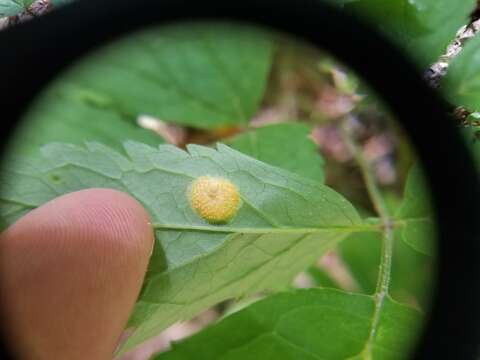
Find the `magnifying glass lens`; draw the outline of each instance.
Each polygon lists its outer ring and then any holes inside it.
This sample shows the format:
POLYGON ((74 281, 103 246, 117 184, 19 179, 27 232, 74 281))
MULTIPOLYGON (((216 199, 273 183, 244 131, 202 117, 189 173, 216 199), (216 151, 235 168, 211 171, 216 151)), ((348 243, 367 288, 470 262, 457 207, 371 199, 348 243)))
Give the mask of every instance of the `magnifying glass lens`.
MULTIPOLYGON (((436 256, 436 224, 423 169, 401 125, 366 80, 325 51, 292 37, 241 22, 187 22, 146 29, 111 42, 75 62, 44 89, 27 110, 9 147, 2 172, 0 213, 4 229, 10 229, 60 197, 90 188, 108 188, 127 193, 140 203, 148 214, 155 239, 144 282, 116 354, 121 360, 142 352, 156 353, 154 359, 186 358, 225 359, 255 358, 324 359, 362 358, 377 359, 408 358, 417 343, 430 307, 436 256)), ((9 334, 15 344, 22 344, 23 330, 29 325, 11 296, 4 296, 9 334)), ((77 302, 67 294, 56 297, 54 289, 43 295, 61 301, 39 311, 52 318, 43 325, 46 332, 62 308, 77 302)), ((33 274, 47 271, 31 258, 33 251, 20 254, 33 274)), ((37 297, 18 299, 22 306, 36 306, 37 297)), ((74 274, 86 271, 71 264, 61 272, 74 274)), ((91 263, 92 268, 103 269, 104 264, 91 263)), ((18 347, 21 354, 35 350, 18 347)), ((50 287, 48 277, 38 280, 50 287)), ((38 231, 49 231, 48 222, 38 231)), ((14 294, 13 287, 0 293, 14 294)), ((56 249, 43 248, 43 255, 56 249)), ((102 282, 99 288, 112 286, 102 282)))

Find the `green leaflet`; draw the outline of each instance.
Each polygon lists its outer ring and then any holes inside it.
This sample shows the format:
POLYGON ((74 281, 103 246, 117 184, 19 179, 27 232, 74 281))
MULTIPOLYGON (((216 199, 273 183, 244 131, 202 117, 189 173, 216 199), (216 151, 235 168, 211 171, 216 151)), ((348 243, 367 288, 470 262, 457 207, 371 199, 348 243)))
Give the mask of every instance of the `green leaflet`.
POLYGON ((304 124, 291 122, 285 123, 269 125, 253 130, 247 132, 238 136, 227 142, 233 148, 268 164, 288 170, 302 176, 316 181, 323 182, 325 177, 323 169, 324 161, 317 147, 309 137, 311 130, 304 124))
POLYGON ((22 12, 26 10, 34 1, 35 0, 0 0, 0 18, 5 17, 17 15, 22 12))
MULTIPOLYGON (((52 140, 66 141, 75 136, 78 141, 96 140, 104 143, 103 132, 95 138, 84 136, 83 131, 92 133, 97 126, 95 122, 109 123, 114 128, 113 120, 104 119, 123 116, 132 128, 137 126, 135 122, 138 115, 149 115, 167 122, 207 129, 246 124, 255 112, 263 96, 272 60, 272 43, 266 33, 246 25, 210 23, 186 23, 151 29, 115 42, 83 59, 55 81, 24 119, 26 124, 25 138, 36 143, 44 143, 51 139, 44 138, 45 129, 55 132, 58 125, 64 130, 67 140, 57 139, 52 140), (94 116, 86 116, 75 108, 85 107, 102 108, 105 113, 94 116), (80 122, 82 131, 76 135, 80 122), (65 112, 69 113, 67 117, 63 116, 65 112)), ((118 144, 122 143, 123 137, 118 137, 118 144)))
POLYGON ((400 207, 396 213, 395 218, 401 225, 396 231, 400 238, 416 250, 425 254, 431 255, 434 251, 435 229, 435 225, 432 218, 431 202, 421 170, 418 166, 414 166, 410 171, 407 180, 404 194, 404 198, 400 207))
POLYGON ((113 43, 80 61, 48 87, 27 112, 12 144, 13 153, 30 153, 40 146, 53 141, 81 144, 87 141, 98 141, 118 149, 125 140, 134 140, 153 145, 163 142, 155 133, 138 126, 136 120, 139 115, 150 115, 167 122, 208 129, 247 123, 256 111, 264 92, 272 58, 272 43, 266 34, 257 29, 237 24, 197 23, 163 27, 146 31, 113 43))
POLYGON ((418 312, 387 298, 385 302, 376 336, 371 345, 371 351, 366 351, 373 315, 375 302, 373 297, 327 289, 309 289, 276 295, 257 302, 182 342, 174 343, 172 350, 155 356, 153 360, 209 359, 213 360, 276 359, 313 359, 406 359, 416 339, 422 317, 418 312))
POLYGON ((373 26, 383 32, 393 41, 405 49, 418 63, 424 69, 437 60, 439 56, 445 52, 448 45, 454 38, 456 33, 461 26, 467 24, 469 14, 473 11, 476 1, 472 0, 453 1, 448 0, 355 0, 344 5, 346 9, 371 20, 373 26))
POLYGON ((188 146, 188 153, 170 145, 161 145, 157 148, 134 142, 124 144, 127 157, 99 143, 89 143, 84 147, 54 143, 44 147, 40 159, 12 160, 3 172, 1 187, 2 191, 0 213, 5 222, 11 223, 30 210, 59 195, 89 187, 108 187, 126 192, 137 198, 149 212, 156 229, 156 244, 143 289, 130 323, 136 329, 121 350, 134 347, 179 320, 188 319, 220 301, 265 289, 280 289, 286 286, 296 274, 309 266, 321 255, 351 232, 377 230, 372 226, 363 224, 353 206, 341 196, 326 186, 263 163, 220 144, 216 149, 193 145, 188 146), (188 185, 196 178, 203 175, 221 176, 230 180, 239 188, 243 204, 234 219, 226 225, 212 225, 197 216, 190 207, 187 196, 188 185))

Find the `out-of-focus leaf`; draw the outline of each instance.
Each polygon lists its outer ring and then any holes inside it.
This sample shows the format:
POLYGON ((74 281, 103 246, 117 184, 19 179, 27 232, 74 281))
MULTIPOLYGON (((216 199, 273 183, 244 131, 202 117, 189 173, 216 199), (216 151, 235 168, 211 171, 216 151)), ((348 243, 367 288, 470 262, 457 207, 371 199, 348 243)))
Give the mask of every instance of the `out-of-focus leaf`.
MULTIPOLYGON (((151 115, 164 121, 208 129, 230 125, 247 123, 255 112, 264 92, 271 63, 272 44, 268 35, 260 30, 246 25, 211 23, 187 23, 167 26, 146 31, 115 42, 79 62, 52 85, 54 94, 60 96, 65 92, 89 93, 91 97, 108 103, 110 109, 136 116, 143 114, 151 115)), ((60 111, 54 108, 66 106, 60 101, 49 103, 52 114, 60 111)), ((35 112, 26 119, 32 122, 32 126, 40 126, 35 112)), ((85 119, 85 126, 89 126, 91 119, 85 119)), ((50 121, 64 121, 61 117, 50 121)))
POLYGON ((323 159, 317 147, 309 137, 311 131, 308 126, 298 123, 290 122, 286 123, 270 125, 246 132, 227 142, 233 148, 266 163, 288 170, 297 174, 320 182, 324 182, 323 159))
POLYGON ((420 168, 414 165, 410 171, 407 180, 404 195, 404 199, 400 207, 395 215, 396 220, 401 224, 396 231, 399 237, 414 249, 425 254, 430 254, 434 253, 435 227, 432 217, 431 204, 429 193, 420 168))
POLYGON ((311 266, 306 272, 308 276, 312 279, 316 287, 330 288, 337 289, 341 289, 340 285, 323 269, 322 269, 317 266, 311 266))
POLYGON ((367 294, 374 294, 378 275, 378 269, 380 261, 381 240, 381 234, 372 232, 366 233, 358 233, 349 235, 346 239, 339 244, 338 249, 339 254, 358 284, 362 293, 367 294))
POLYGON ((51 142, 66 142, 79 145, 87 141, 100 141, 104 144, 121 151, 123 150, 123 142, 129 140, 139 141, 153 146, 164 142, 160 136, 149 130, 137 126, 135 116, 124 111, 106 100, 92 94, 74 89, 63 88, 63 92, 56 90, 51 90, 42 97, 41 101, 35 104, 17 130, 11 144, 10 150, 11 154, 19 155, 36 153, 41 146, 51 142))
POLYGON ((153 132, 141 128, 136 121, 139 115, 148 114, 165 121, 202 128, 214 128, 236 124, 245 124, 255 112, 263 94, 271 63, 272 45, 269 36, 257 29, 243 25, 208 23, 189 23, 150 30, 118 41, 83 59, 55 81, 36 101, 23 119, 23 123, 12 145, 12 153, 27 153, 41 145, 53 141, 67 142, 78 144, 88 141, 98 141, 121 150, 123 140, 135 140, 153 145, 163 142, 153 132))

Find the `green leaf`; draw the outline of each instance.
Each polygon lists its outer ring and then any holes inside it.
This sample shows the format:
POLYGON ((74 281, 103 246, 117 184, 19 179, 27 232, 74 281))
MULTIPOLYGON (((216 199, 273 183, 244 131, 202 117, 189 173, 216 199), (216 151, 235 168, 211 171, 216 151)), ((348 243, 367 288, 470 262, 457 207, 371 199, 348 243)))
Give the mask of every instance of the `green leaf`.
POLYGON ((367 347, 375 306, 374 297, 347 293, 330 289, 310 289, 280 294, 257 302, 182 342, 174 343, 172 350, 156 355, 154 360, 209 359, 235 360, 256 359, 373 359, 405 359, 413 347, 422 317, 415 310, 395 302, 389 298, 386 299, 375 338, 371 344, 371 352, 367 347))
MULTIPOLYGON (((362 293, 369 294, 373 294, 377 283, 378 271, 380 260, 380 254, 382 238, 381 233, 365 232, 363 233, 357 233, 349 235, 338 247, 339 254, 358 284, 362 293)), ((397 254, 395 254, 394 261, 397 254)))
POLYGON ((473 0, 452 1, 448 0, 358 0, 345 5, 346 9, 369 19, 373 25, 388 36, 393 41, 404 48, 413 58, 417 60, 420 66, 424 68, 432 64, 445 52, 448 45, 454 38, 459 28, 468 23, 468 17, 475 7, 477 1, 473 0))
POLYGON ((475 111, 480 110, 480 37, 477 36, 467 42, 462 51, 452 60, 447 73, 441 84, 445 94, 453 104, 465 107, 475 111))
POLYGON ((0 0, 0 18, 3 17, 14 16, 26 10, 34 1, 35 0, 0 0))
POLYGON ((432 219, 431 202, 428 190, 421 170, 418 166, 414 166, 410 171, 407 179, 403 201, 395 216, 396 220, 402 225, 396 231, 399 237, 414 249, 425 254, 430 255, 434 252, 435 225, 432 219))
POLYGON ((151 131, 137 126, 135 116, 117 109, 108 101, 88 92, 82 92, 77 89, 63 87, 62 91, 58 89, 52 89, 44 95, 38 103, 34 105, 17 130, 9 149, 12 155, 25 155, 37 152, 40 147, 51 142, 66 142, 79 145, 87 141, 99 141, 118 150, 123 150, 122 142, 129 140, 133 140, 152 145, 157 145, 164 142, 160 136, 151 131))
POLYGON ((97 143, 89 143, 85 148, 72 145, 52 144, 45 146, 39 159, 14 160, 5 168, 0 187, 2 191, 0 213, 5 221, 10 223, 28 211, 55 197, 65 193, 91 187, 107 187, 127 192, 139 200, 149 212, 156 231, 156 243, 140 298, 130 322, 136 329, 122 349, 128 349, 146 340, 177 321, 191 318, 203 310, 225 299, 236 298, 262 290, 277 290, 286 287, 296 275, 313 263, 325 252, 351 232, 372 230, 371 226, 363 224, 353 206, 340 195, 326 186, 253 159, 221 144, 215 149, 193 145, 188 146, 188 153, 170 145, 161 145, 157 148, 134 142, 126 142, 125 147, 126 156, 97 143), (238 187, 243 204, 234 218, 226 225, 212 225, 201 218, 190 208, 188 190, 193 180, 203 175, 220 176, 228 179, 238 187))
MULTIPOLYGON (((115 42, 79 62, 53 84, 45 105, 40 98, 40 106, 52 113, 49 123, 53 126, 66 120, 61 116, 65 106, 62 96, 66 91, 71 97, 95 107, 95 98, 108 105, 107 109, 115 114, 127 114, 133 121, 139 114, 147 114, 168 122, 208 129, 247 123, 256 111, 264 92, 272 58, 272 43, 266 33, 246 25, 210 23, 192 23, 167 26, 146 31, 115 42), (82 98, 87 93, 94 104, 82 98), (51 99, 52 93, 59 97, 56 101, 51 99)), ((77 130, 75 125, 84 120, 86 127, 95 127, 96 119, 86 118, 80 113, 76 116, 72 110, 71 119, 64 127, 70 126, 73 134, 77 130)), ((27 117, 34 135, 44 117, 35 111, 27 117)))
POLYGON ((28 153, 42 145, 54 141, 80 144, 86 141, 97 141, 120 149, 124 140, 134 140, 153 145, 163 142, 156 134, 137 125, 136 120, 139 115, 148 114, 166 121, 202 128, 213 128, 230 125, 247 123, 256 110, 263 95, 271 63, 272 45, 267 35, 259 30, 242 25, 197 23, 164 27, 144 32, 116 42, 81 61, 52 84, 39 98, 23 119, 23 124, 12 144, 12 152, 17 153, 28 153))
POLYGON ((306 273, 310 278, 315 286, 316 287, 329 288, 338 289, 342 289, 339 283, 334 279, 332 277, 328 272, 322 269, 317 266, 313 265, 307 269, 306 273))
POLYGON ((421 309, 428 309, 431 304, 432 296, 432 285, 434 281, 435 258, 418 251, 404 241, 397 238, 394 244, 394 248, 392 262, 392 270, 389 295, 394 299, 403 303, 406 303, 421 309))
POLYGON ((311 131, 309 127, 303 124, 290 122, 286 123, 270 125, 249 131, 236 137, 232 140, 227 142, 228 145, 241 152, 271 165, 285 169, 316 181, 323 182, 324 178, 323 166, 324 162, 317 147, 309 137, 311 131))

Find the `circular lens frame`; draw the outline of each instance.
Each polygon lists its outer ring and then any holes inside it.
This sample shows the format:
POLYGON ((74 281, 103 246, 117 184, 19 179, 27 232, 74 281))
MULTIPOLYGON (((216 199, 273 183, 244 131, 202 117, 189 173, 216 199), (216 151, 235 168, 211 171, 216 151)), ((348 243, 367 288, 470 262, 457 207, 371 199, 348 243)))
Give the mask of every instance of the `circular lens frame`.
POLYGON ((480 223, 476 218, 480 212, 480 197, 479 176, 459 131, 449 114, 449 108, 439 95, 427 86, 418 69, 407 60, 403 53, 361 21, 319 0, 243 0, 236 3, 217 0, 136 0, 106 0, 98 1, 79 0, 72 4, 44 16, 0 32, 0 106, 7 136, 12 135, 16 125, 33 99, 51 79, 77 59, 103 44, 146 26, 193 20, 241 21, 275 30, 300 39, 328 52, 350 67, 368 82, 405 128, 426 172, 426 177, 432 193, 439 236, 437 267, 431 310, 415 353, 415 358, 447 358, 474 359, 478 353, 479 331, 480 275, 480 223))

